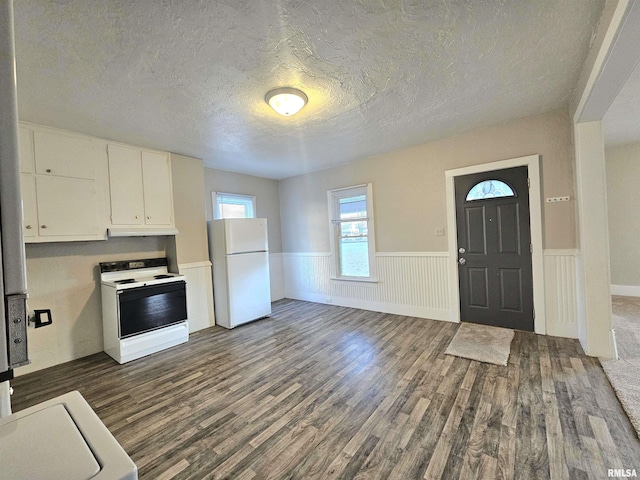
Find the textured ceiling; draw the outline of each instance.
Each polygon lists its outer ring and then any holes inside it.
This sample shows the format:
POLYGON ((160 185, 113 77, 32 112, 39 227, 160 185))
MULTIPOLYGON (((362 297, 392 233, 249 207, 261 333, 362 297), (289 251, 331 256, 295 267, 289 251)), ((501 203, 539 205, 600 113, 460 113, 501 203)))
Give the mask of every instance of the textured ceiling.
POLYGON ((516 118, 549 111, 568 104, 604 4, 602 0, 416 0, 396 1, 312 0, 15 0, 15 17, 19 112, 24 120, 202 158, 207 166, 272 178, 281 178, 332 166, 516 118), (307 93, 310 103, 295 117, 278 117, 263 100, 267 91, 280 86, 298 87, 307 93))

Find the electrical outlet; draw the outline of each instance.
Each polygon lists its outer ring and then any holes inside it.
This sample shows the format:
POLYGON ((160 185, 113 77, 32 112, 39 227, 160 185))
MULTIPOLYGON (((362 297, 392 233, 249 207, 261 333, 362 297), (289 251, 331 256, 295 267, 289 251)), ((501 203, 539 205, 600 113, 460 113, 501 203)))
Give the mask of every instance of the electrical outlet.
POLYGON ((439 227, 435 229, 435 236, 443 236, 445 235, 445 231, 444 227, 439 227))
POLYGON ((561 202, 565 202, 570 200, 570 196, 562 196, 560 197, 550 197, 546 198, 546 202, 549 203, 561 202))

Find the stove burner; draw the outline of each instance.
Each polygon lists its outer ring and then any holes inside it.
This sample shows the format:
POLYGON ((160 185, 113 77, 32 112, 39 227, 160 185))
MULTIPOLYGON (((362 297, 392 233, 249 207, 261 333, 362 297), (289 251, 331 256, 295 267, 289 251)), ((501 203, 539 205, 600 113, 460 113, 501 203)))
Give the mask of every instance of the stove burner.
POLYGON ((172 278, 173 276, 174 275, 161 274, 160 275, 156 275, 155 274, 154 279, 159 279, 172 278))
POLYGON ((136 280, 133 278, 127 278, 129 279, 118 280, 113 283, 120 284, 125 284, 134 283, 136 280))

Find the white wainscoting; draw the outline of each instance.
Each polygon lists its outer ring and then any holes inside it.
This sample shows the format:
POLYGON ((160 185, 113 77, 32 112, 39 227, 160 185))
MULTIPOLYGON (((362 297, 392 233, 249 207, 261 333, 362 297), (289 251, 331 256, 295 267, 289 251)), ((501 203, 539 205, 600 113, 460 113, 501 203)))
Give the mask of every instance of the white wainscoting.
MULTIPOLYGON (((375 258, 378 283, 347 282, 331 279, 332 260, 330 253, 282 253, 284 272, 284 295, 290 298, 418 317, 451 321, 453 308, 459 307, 451 305, 448 283, 448 252, 377 253, 375 258)), ((571 338, 578 338, 577 305, 577 251, 572 249, 543 251, 544 267, 546 314, 547 321, 546 334, 571 338)))
POLYGON ((577 260, 578 252, 573 249, 551 250, 544 250, 545 292, 547 327, 547 335, 572 338, 578 338, 577 293, 577 260))
POLYGON ((284 277, 283 254, 281 253, 270 253, 269 256, 270 282, 271 298, 271 302, 281 299, 285 297, 284 277))
POLYGON ((448 289, 447 252, 413 252, 409 253, 378 253, 375 258, 378 283, 352 282, 331 279, 331 257, 329 253, 283 253, 284 281, 285 297, 290 298, 325 303, 389 313, 441 320, 451 320, 451 310, 448 289))
POLYGON ((177 265, 179 273, 186 276, 187 288, 187 304, 189 327, 190 333, 216 325, 214 312, 211 262, 201 262, 177 265))

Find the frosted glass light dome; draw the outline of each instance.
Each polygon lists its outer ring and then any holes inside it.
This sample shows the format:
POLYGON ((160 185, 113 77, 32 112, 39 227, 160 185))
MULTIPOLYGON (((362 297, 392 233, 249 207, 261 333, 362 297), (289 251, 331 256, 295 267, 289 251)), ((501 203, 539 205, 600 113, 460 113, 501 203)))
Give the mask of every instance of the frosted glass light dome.
POLYGON ((265 100, 276 112, 284 116, 292 116, 305 106, 308 100, 307 96, 302 91, 292 88, 278 88, 267 93, 265 100))

